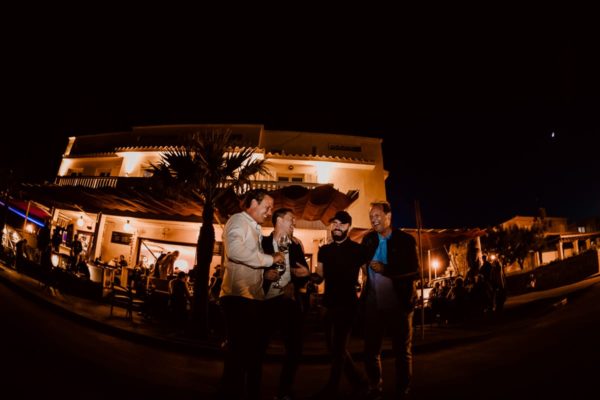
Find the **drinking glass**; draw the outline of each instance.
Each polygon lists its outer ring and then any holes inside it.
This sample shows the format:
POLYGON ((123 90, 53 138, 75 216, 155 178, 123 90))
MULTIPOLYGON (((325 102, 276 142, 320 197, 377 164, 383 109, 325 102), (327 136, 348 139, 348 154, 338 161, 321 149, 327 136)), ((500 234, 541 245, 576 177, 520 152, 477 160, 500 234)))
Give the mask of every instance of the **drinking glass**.
MULTIPOLYGON (((277 243, 278 251, 284 254, 288 254, 289 250, 289 246, 291 242, 290 238, 286 234, 278 239, 277 243)), ((280 289, 282 288, 281 283, 281 276, 285 273, 286 269, 286 263, 285 259, 280 263, 276 263, 275 266, 280 276, 280 277, 273 285, 274 288, 280 289)))

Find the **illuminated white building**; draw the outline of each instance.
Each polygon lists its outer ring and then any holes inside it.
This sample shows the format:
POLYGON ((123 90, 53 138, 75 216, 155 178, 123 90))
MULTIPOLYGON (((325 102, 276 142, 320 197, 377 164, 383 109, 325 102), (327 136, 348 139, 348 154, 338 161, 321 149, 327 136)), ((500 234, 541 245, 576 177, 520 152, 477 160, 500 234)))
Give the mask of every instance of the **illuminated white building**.
MULTIPOLYGON (((337 210, 346 209, 353 217, 354 227, 369 228, 368 208, 371 201, 386 199, 385 184, 388 172, 383 169, 382 139, 346 135, 267 130, 261 125, 173 125, 166 126, 134 127, 132 131, 73 137, 69 139, 54 185, 29 187, 29 198, 53 208, 53 225, 70 226, 85 242, 90 260, 100 257, 105 262, 124 254, 130 266, 139 263, 150 265, 161 251, 180 250, 178 265, 184 271, 194 266, 195 251, 201 219, 202 205, 195 202, 175 202, 150 196, 139 189, 148 183, 151 172, 150 165, 158 163, 162 152, 181 144, 185 135, 209 129, 230 130, 233 144, 256 148, 255 156, 264 158, 271 173, 271 177, 257 177, 254 187, 261 187, 278 194, 275 206, 293 207, 298 221, 295 235, 302 240, 307 255, 315 266, 317 247, 327 239, 327 222, 337 210)), ((221 262, 219 252, 224 219, 215 225, 217 243, 212 267, 221 262)), ((268 234, 272 228, 264 226, 264 233, 268 234)))

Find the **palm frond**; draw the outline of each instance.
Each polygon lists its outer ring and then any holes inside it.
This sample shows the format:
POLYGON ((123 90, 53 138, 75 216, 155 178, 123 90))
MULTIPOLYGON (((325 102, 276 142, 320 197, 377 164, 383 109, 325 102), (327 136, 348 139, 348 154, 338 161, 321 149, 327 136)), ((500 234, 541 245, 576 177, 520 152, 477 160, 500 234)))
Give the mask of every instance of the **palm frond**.
POLYGON ((162 155, 159 165, 153 167, 156 178, 162 181, 162 186, 169 185, 171 191, 193 192, 200 193, 205 201, 214 204, 222 189, 230 187, 237 189, 241 188, 248 184, 252 179, 260 174, 270 176, 265 160, 253 159, 256 149, 249 147, 238 149, 232 148, 230 142, 231 132, 215 129, 195 133, 189 136, 184 146, 172 149, 162 155))

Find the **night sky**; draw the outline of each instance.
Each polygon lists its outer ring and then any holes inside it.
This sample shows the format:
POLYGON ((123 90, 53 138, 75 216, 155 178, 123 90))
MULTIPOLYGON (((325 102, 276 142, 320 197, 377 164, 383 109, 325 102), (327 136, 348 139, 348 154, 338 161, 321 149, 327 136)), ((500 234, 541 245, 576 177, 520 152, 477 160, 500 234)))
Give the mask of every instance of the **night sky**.
POLYGON ((390 172, 387 187, 396 225, 414 227, 414 200, 419 199, 425 227, 485 227, 519 215, 533 215, 543 206, 549 215, 577 219, 600 214, 599 100, 598 46, 578 38, 542 30, 530 35, 472 32, 435 35, 429 39, 380 30, 367 32, 355 27, 323 36, 301 30, 284 38, 264 27, 259 35, 243 35, 217 31, 208 36, 199 31, 183 40, 163 32, 109 37, 98 34, 83 40, 69 30, 9 45, 5 80, 7 85, 1 166, 14 168, 30 181, 51 180, 55 174, 68 136, 127 130, 139 125, 205 123, 259 123, 272 130, 299 130, 383 137, 385 165, 390 172), (8 134, 14 144, 6 144, 8 134))

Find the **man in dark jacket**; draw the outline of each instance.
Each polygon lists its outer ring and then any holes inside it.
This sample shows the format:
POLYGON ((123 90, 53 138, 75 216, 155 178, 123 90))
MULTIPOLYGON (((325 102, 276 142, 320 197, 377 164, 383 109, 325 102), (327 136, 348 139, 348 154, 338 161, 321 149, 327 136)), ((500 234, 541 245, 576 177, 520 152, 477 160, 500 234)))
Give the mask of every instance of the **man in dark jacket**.
POLYGON ((381 351, 384 332, 388 329, 392 336, 395 365, 396 387, 398 398, 404 398, 408 393, 412 372, 412 323, 416 298, 415 281, 418 277, 419 265, 415 241, 412 236, 391 226, 391 208, 388 202, 377 202, 371 204, 369 215, 373 230, 365 236, 362 242, 370 262, 367 268, 367 284, 362 296, 366 306, 365 325, 365 365, 370 387, 370 398, 382 398, 382 388, 381 351))
POLYGON ((291 399, 293 382, 301 358, 302 348, 303 313, 299 289, 307 283, 310 273, 304 254, 302 243, 292 235, 296 221, 292 210, 288 208, 280 208, 275 211, 272 216, 274 231, 268 236, 263 237, 261 242, 264 254, 273 254, 277 251, 283 252, 285 256, 284 270, 275 282, 268 279, 266 272, 264 277, 263 286, 265 297, 263 304, 264 326, 266 330, 263 352, 266 349, 269 338, 274 331, 281 330, 286 353, 281 372, 278 389, 277 399, 291 399), (288 248, 283 248, 285 244, 288 248))

